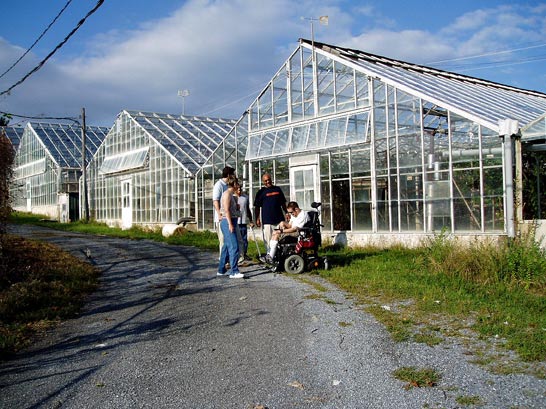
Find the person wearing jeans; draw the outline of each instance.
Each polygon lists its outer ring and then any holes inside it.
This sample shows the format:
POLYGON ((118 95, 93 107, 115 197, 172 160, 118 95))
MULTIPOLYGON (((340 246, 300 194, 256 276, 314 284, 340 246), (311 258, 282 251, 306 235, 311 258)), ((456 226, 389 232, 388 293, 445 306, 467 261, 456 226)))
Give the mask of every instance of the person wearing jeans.
POLYGON ((234 196, 235 191, 239 185, 237 178, 231 174, 226 180, 228 188, 223 194, 221 198, 220 205, 221 216, 220 227, 224 240, 220 255, 217 276, 224 276, 229 275, 230 278, 244 278, 244 274, 240 273, 238 264, 239 258, 239 242, 237 232, 238 228, 237 221, 239 215, 237 202, 234 196), (226 264, 229 260, 230 266, 230 272, 226 268, 226 264))

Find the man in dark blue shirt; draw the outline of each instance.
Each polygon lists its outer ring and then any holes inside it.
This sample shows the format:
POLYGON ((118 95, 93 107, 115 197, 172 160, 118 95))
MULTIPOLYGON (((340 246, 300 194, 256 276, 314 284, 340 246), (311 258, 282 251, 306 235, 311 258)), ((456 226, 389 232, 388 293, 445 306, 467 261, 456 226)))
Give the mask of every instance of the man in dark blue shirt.
POLYGON ((263 186, 256 194, 254 202, 256 225, 262 228, 262 236, 267 249, 268 250, 270 240, 274 230, 280 222, 285 220, 286 206, 286 198, 281 188, 272 184, 271 174, 265 173, 262 177, 263 186))

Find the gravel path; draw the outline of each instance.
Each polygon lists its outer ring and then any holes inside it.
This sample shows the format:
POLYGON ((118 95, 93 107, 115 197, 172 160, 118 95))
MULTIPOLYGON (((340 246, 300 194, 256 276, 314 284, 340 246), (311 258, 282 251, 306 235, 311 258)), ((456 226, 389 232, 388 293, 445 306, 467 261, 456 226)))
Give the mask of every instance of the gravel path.
POLYGON ((54 243, 81 258, 89 248, 92 262, 103 271, 101 288, 91 297, 80 317, 65 322, 42 338, 37 344, 14 359, 0 365, 0 408, 313 408, 464 408, 461 398, 482 408, 546 408, 546 381, 527 375, 495 375, 472 363, 463 341, 445 342, 434 347, 413 343, 394 343, 384 328, 372 317, 358 308, 338 290, 326 284, 328 291, 322 292, 303 282, 270 272, 257 265, 241 268, 249 278, 236 280, 215 276, 217 255, 192 248, 145 241, 134 241, 61 232, 32 226, 13 226, 17 234, 54 243), (392 376, 393 371, 403 366, 432 367, 443 376, 436 387, 404 389, 405 384, 392 376))

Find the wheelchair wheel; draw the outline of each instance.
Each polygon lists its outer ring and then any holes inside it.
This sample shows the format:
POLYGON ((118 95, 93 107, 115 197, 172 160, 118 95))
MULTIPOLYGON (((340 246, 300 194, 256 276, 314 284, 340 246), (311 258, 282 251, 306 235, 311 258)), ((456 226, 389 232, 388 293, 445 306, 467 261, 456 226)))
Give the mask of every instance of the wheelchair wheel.
POLYGON ((299 255, 297 254, 293 254, 286 258, 285 262, 284 263, 284 268, 287 273, 298 274, 302 273, 304 271, 305 267, 305 262, 303 258, 299 255))

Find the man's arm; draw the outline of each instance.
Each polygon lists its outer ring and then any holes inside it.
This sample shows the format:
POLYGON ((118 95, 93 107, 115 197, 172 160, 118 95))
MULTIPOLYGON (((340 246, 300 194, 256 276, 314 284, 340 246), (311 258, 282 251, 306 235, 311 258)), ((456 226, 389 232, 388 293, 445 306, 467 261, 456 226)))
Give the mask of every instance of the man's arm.
POLYGON ((220 185, 218 181, 214 186, 213 189, 213 193, 212 197, 213 201, 213 207, 218 215, 218 220, 222 220, 222 216, 220 211, 221 207, 220 206, 220 202, 223 192, 221 185, 220 185))
POLYGON ((221 220, 222 216, 220 212, 220 201, 218 200, 213 200, 213 206, 215 210, 219 217, 219 220, 221 220))

